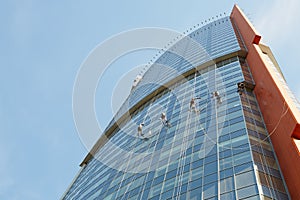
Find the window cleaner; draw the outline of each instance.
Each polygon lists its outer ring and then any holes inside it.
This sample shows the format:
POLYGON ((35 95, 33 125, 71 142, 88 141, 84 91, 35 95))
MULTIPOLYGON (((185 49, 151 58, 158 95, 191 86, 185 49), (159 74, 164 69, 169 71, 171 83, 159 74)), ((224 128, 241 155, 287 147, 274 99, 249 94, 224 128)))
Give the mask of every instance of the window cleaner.
POLYGON ((138 129, 138 136, 140 137, 144 135, 142 130, 144 125, 144 123, 141 123, 138 127, 137 131, 138 129))
POLYGON ((244 93, 245 88, 245 84, 242 82, 241 82, 236 85, 238 85, 237 92, 240 94, 238 95, 242 95, 243 91, 244 93))
POLYGON ((200 97, 196 97, 196 98, 193 97, 190 102, 190 109, 189 110, 194 112, 197 113, 200 111, 196 109, 196 106, 195 99, 200 99, 200 97))
POLYGON ((167 119, 166 115, 163 111, 161 114, 161 120, 164 126, 171 127, 171 125, 167 119))
POLYGON ((218 91, 216 91, 212 93, 213 97, 216 98, 218 103, 221 104, 222 102, 221 96, 220 95, 218 91))

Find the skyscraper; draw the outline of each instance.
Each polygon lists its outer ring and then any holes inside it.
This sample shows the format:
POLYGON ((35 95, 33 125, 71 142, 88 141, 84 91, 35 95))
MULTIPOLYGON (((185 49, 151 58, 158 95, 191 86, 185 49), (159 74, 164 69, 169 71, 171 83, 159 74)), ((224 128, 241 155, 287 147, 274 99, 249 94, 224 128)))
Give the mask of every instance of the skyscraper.
POLYGON ((157 59, 142 77, 138 77, 129 96, 94 147, 81 164, 81 169, 62 199, 291 199, 300 199, 300 192, 296 189, 300 181, 300 161, 298 148, 300 135, 300 105, 288 88, 278 65, 268 47, 260 43, 261 38, 238 7, 234 6, 230 17, 219 18, 191 31, 184 37, 180 38, 157 59))

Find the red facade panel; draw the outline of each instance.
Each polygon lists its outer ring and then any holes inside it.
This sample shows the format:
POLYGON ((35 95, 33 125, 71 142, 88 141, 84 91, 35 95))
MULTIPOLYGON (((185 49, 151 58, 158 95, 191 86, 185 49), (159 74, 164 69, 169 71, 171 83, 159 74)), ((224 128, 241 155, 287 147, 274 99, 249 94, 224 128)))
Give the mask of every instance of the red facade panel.
POLYGON ((264 119, 281 168, 285 180, 292 199, 300 199, 300 191, 298 188, 300 184, 300 157, 292 137, 299 138, 300 136, 300 126, 295 117, 284 96, 281 92, 273 78, 264 61, 262 55, 263 54, 259 46, 260 37, 240 9, 235 5, 230 17, 239 30, 243 38, 248 50, 248 54, 246 58, 252 73, 256 86, 254 90, 260 108, 264 119))

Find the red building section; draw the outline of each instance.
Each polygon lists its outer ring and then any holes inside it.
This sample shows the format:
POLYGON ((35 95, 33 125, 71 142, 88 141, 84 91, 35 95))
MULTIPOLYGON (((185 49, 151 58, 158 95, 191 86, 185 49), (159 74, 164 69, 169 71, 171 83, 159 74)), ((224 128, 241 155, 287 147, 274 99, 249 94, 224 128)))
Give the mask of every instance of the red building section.
POLYGON ((235 24, 244 40, 248 53, 246 58, 252 73, 256 85, 254 91, 257 99, 264 119, 281 168, 285 180, 292 199, 300 199, 300 192, 299 188, 300 184, 300 164, 299 143, 298 139, 300 139, 300 116, 299 111, 290 97, 278 80, 274 79, 274 72, 272 72, 270 65, 264 58, 265 55, 273 56, 270 50, 265 46, 260 44, 261 37, 248 20, 238 6, 235 5, 231 14, 231 21, 235 24))

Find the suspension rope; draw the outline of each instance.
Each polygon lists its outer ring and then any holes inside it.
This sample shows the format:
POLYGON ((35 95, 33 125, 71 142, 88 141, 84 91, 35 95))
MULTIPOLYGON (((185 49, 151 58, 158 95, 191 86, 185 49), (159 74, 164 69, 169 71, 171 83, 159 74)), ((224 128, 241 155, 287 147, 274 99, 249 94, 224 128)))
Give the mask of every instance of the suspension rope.
POLYGON ((169 88, 169 94, 167 102, 166 101, 165 112, 163 109, 161 112, 161 118, 160 118, 162 122, 163 125, 161 129, 161 131, 163 127, 166 126, 170 127, 170 123, 167 121, 171 121, 169 120, 168 119, 167 113, 168 107, 171 101, 172 92, 169 88), (165 119, 162 119, 162 116, 164 112, 165 114, 165 119), (163 121, 164 120, 166 121, 163 121))
MULTIPOLYGON (((182 172, 180 171, 182 171, 180 167, 181 166, 181 162, 180 162, 183 157, 182 154, 183 156, 183 152, 184 148, 183 150, 184 146, 183 148, 184 143, 183 143, 181 144, 180 153, 180 157, 177 159, 179 160, 178 164, 178 168, 177 173, 178 171, 179 176, 177 176, 178 183, 177 184, 178 186, 177 191, 175 194, 175 189, 173 194, 178 200, 179 190, 180 189, 178 189, 180 185, 179 186, 180 182, 180 176, 182 172)), ((188 87, 187 87, 183 90, 185 91, 184 94, 182 102, 183 102, 181 107, 181 111, 182 113, 185 113, 183 112, 182 111, 184 111, 184 108, 186 104, 185 100, 187 96, 186 93, 188 87)), ((189 114, 189 111, 187 114, 187 118, 188 118, 189 114)), ((182 139, 183 141, 184 142, 184 134, 182 139)), ((187 126, 188 121, 187 119, 186 123, 187 126)), ((176 187, 176 183, 175 181, 175 185, 176 187)), ((185 133, 185 132, 186 131, 182 132, 185 133)), ((184 86, 184 83, 183 84, 184 86)))
MULTIPOLYGON (((120 192, 121 185, 124 180, 127 173, 126 173, 128 170, 130 161, 132 161, 132 156, 134 155, 133 150, 136 144, 137 143, 133 143, 129 152, 128 161, 126 164, 126 169, 125 167, 124 173, 122 177, 122 179, 120 183, 120 185, 117 191, 118 191, 117 195, 115 196, 118 196, 120 192)), ((125 194, 127 191, 130 185, 128 184, 126 189, 124 193, 122 194, 125 194)), ((126 197, 124 196, 126 195, 123 195, 121 198, 121 200, 126 197)), ((133 139, 136 140, 136 138, 133 139)))
POLYGON ((287 105, 285 112, 284 109, 285 105, 286 107, 286 103, 284 100, 283 110, 281 116, 278 121, 277 123, 271 132, 270 132, 268 137, 270 137, 277 129, 283 117, 288 113, 289 109, 289 108, 287 105))
POLYGON ((196 75, 197 71, 195 67, 194 81, 193 88, 194 86, 193 91, 193 96, 197 97, 196 96, 196 75))
MULTIPOLYGON (((147 117, 148 116, 153 104, 153 103, 156 99, 156 97, 158 90, 156 90, 153 97, 152 98, 149 104, 149 106, 144 117, 142 123, 138 126, 140 127, 137 127, 142 129, 142 126, 144 126, 145 121, 147 117)), ((151 125, 150 129, 151 130, 147 133, 149 134, 153 134, 151 133, 152 127, 151 125)), ((144 135, 143 130, 141 130, 141 134, 143 134, 140 136, 144 135)), ((150 118, 150 125, 152 122, 152 121, 150 118)), ((145 140, 145 137, 144 138, 145 140)))
MULTIPOLYGON (((176 198, 179 199, 181 192, 180 192, 182 187, 184 170, 184 167, 186 163, 186 152, 188 145, 188 143, 189 133, 193 132, 189 129, 191 129, 191 119, 194 119, 196 122, 196 117, 192 118, 191 117, 192 112, 188 112, 187 117, 184 133, 187 133, 183 135, 183 143, 181 148, 179 164, 179 169, 178 183, 178 187, 177 191, 176 198)), ((195 85, 196 87, 196 75, 197 71, 195 71, 194 78, 194 83, 193 94, 191 95, 195 96, 196 94, 195 85)), ((196 128, 196 124, 194 124, 194 128, 196 128)), ((195 109, 197 112, 196 108, 196 104, 195 107, 195 109)), ((199 116, 198 114, 197 116, 199 116)))
POLYGON ((189 130, 190 125, 189 120, 190 122, 190 112, 188 112, 187 117, 185 128, 183 136, 183 142, 181 146, 179 165, 179 170, 178 183, 178 187, 177 191, 176 198, 179 199, 181 187, 182 187, 182 183, 184 170, 185 160, 185 154, 187 143, 186 141, 188 137, 186 136, 189 130))

